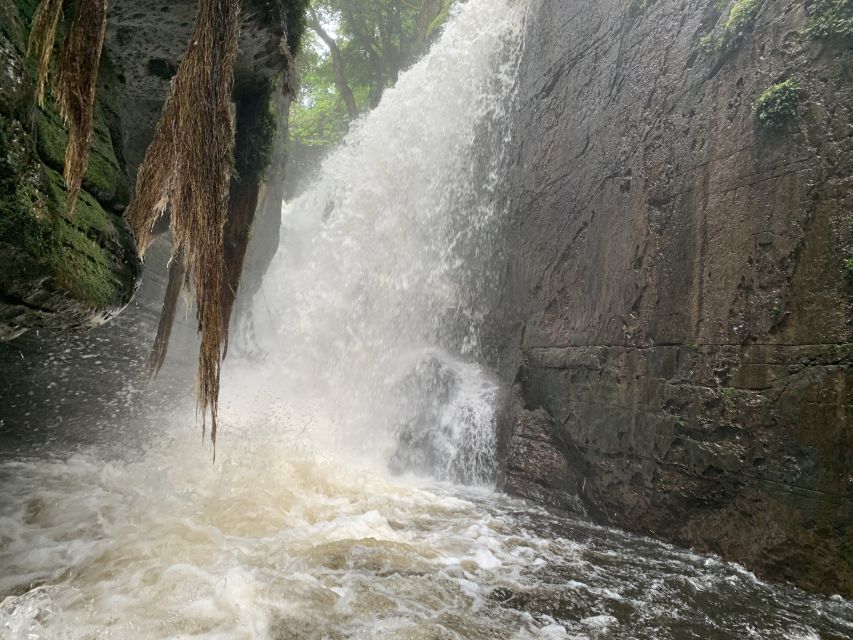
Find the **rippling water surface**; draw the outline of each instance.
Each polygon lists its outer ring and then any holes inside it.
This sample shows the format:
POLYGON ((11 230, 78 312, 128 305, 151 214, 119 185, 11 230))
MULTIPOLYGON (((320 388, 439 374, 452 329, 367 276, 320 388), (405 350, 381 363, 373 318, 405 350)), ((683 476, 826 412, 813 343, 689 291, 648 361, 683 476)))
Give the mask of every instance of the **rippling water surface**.
POLYGON ((738 566, 648 540, 601 528, 478 488, 388 474, 359 456, 324 455, 335 446, 316 435, 331 432, 317 414, 281 409, 243 423, 232 415, 215 465, 195 437, 155 442, 150 448, 107 461, 95 450, 80 452, 65 460, 9 460, 0 466, 3 493, 0 522, 0 636, 6 640, 115 638, 124 640, 167 638, 243 639, 401 638, 650 638, 849 638, 853 632, 852 603, 765 584, 738 566))
MULTIPOLYGON (((216 463, 201 443, 194 417, 180 412, 145 422, 100 420, 92 438, 102 444, 69 454, 60 415, 41 415, 42 422, 56 422, 49 450, 0 461, 0 638, 4 640, 423 639, 837 639, 853 637, 852 604, 762 583, 740 567, 599 527, 492 492, 497 467, 495 409, 500 386, 484 368, 479 334, 498 288, 502 203, 500 193, 527 8, 523 0, 469 0, 457 6, 444 34, 426 58, 409 70, 323 166, 315 184, 285 209, 281 248, 256 304, 252 362, 228 357, 216 463)), ((63 395, 63 371, 48 389, 63 395)), ((97 400, 122 405, 135 394, 97 400)), ((147 405, 136 414, 157 414, 147 405)), ((92 399, 102 388, 92 382, 92 399)))

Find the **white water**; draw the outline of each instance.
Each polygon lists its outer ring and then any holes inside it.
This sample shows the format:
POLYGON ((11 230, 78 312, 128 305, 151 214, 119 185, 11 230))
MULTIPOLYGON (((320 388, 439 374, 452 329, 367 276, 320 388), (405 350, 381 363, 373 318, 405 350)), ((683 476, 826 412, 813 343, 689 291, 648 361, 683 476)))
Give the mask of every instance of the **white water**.
POLYGON ((853 630, 851 605, 765 585, 739 567, 567 519, 493 493, 486 487, 449 483, 487 484, 494 471, 496 385, 478 363, 481 324, 494 288, 494 242, 502 216, 498 190, 504 158, 506 111, 510 106, 525 9, 521 0, 467 0, 429 56, 407 73, 324 166, 315 186, 286 208, 282 248, 255 307, 263 362, 227 362, 217 464, 201 446, 192 414, 163 416, 164 433, 153 433, 150 448, 107 458, 99 447, 64 458, 0 462, 0 636, 1 640, 316 639, 734 638, 843 637, 853 630))
POLYGON ((523 0, 472 0, 462 5, 428 56, 403 75, 376 109, 356 124, 344 144, 324 162, 314 185, 297 200, 285 206, 281 247, 255 304, 256 328, 268 360, 272 383, 261 383, 290 401, 311 399, 341 426, 342 448, 380 457, 396 456, 397 468, 409 461, 421 471, 449 479, 486 483, 493 474, 495 385, 476 364, 482 319, 496 290, 494 245, 502 214, 499 193, 525 9, 523 0))

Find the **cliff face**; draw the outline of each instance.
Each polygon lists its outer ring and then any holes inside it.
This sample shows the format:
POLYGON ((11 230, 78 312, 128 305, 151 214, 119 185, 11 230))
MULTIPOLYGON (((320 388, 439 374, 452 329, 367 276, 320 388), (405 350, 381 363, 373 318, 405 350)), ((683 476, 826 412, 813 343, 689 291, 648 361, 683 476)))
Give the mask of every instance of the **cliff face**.
POLYGON ((74 217, 68 214, 62 171, 67 137, 55 103, 49 96, 44 109, 34 108, 34 66, 26 54, 30 23, 38 2, 0 0, 0 67, 3 77, 0 93, 0 340, 15 337, 28 328, 72 328, 97 324, 118 312, 131 299, 141 269, 131 234, 120 213, 129 200, 130 188, 122 150, 122 126, 115 108, 116 76, 108 58, 102 66, 98 84, 98 100, 94 114, 95 126, 91 156, 74 217))
MULTIPOLYGON (((131 234, 121 214, 130 200, 132 179, 148 145, 195 20, 196 1, 169 2, 115 0, 109 5, 107 35, 99 70, 94 142, 83 187, 74 216, 68 214, 62 172, 67 137, 55 104, 50 97, 42 110, 34 104, 34 66, 26 54, 30 25, 38 0, 0 0, 0 68, 4 76, 0 92, 0 341, 13 338, 29 328, 67 330, 98 325, 123 309, 132 298, 142 270, 131 234)), ((286 49, 299 38, 304 0, 257 0, 242 2, 240 52, 235 69, 234 100, 271 84, 287 67, 286 49), (285 38, 285 28, 290 32, 289 43, 285 38)), ((286 100, 280 109, 282 121, 286 121, 286 100)))
POLYGON ((566 507, 575 492, 597 521, 658 536, 735 560, 764 575, 824 591, 853 595, 853 266, 853 44, 843 36, 818 39, 805 34, 810 14, 822 3, 739 1, 732 12, 709 0, 647 2, 534 0, 527 46, 521 69, 521 101, 516 125, 517 171, 510 184, 512 215, 502 304, 505 342, 500 369, 514 384, 504 432, 509 490, 566 507), (762 124, 753 107, 764 90, 791 77, 796 81, 795 114, 762 124))
MULTIPOLYGON (((180 310, 174 329, 169 360, 157 382, 146 388, 144 374, 163 300, 169 253, 168 242, 157 242, 146 254, 145 281, 134 295, 141 268, 122 213, 129 200, 132 180, 148 145, 195 20, 196 1, 162 2, 111 0, 104 53, 101 59, 94 148, 74 218, 66 215, 61 174, 65 142, 60 120, 50 104, 44 113, 32 105, 33 71, 25 56, 30 18, 37 0, 0 0, 0 61, 6 74, 0 85, 0 135, 11 128, 20 133, 17 147, 0 146, 0 450, 21 449, 27 456, 42 443, 62 443, 68 449, 103 439, 130 442, 147 419, 155 422, 190 391, 197 358, 196 321, 191 312, 180 310), (78 262, 91 269, 103 263, 104 298, 92 300, 78 262), (33 187, 23 193, 46 206, 8 206, 16 192, 4 185, 28 186, 31 175, 33 187), (92 326, 123 309, 132 296, 133 300, 115 320, 92 331, 68 331, 92 326), (43 244, 21 240, 21 230, 36 229, 43 244), (14 150, 28 157, 29 166, 15 161, 14 150), (61 244, 61 260, 45 249, 61 244), (17 110, 7 110, 12 88, 17 110), (40 329, 5 342, 26 328, 40 329), (7 82, 12 70, 19 74, 14 85, 7 82)), ((290 48, 299 40, 304 0, 243 0, 240 49, 235 70, 235 100, 270 82, 276 82, 269 105, 279 126, 272 147, 272 164, 266 172, 269 184, 262 191, 237 302, 250 297, 278 244, 284 164, 283 150, 289 101, 277 79, 287 68, 283 24, 287 29, 290 48)))

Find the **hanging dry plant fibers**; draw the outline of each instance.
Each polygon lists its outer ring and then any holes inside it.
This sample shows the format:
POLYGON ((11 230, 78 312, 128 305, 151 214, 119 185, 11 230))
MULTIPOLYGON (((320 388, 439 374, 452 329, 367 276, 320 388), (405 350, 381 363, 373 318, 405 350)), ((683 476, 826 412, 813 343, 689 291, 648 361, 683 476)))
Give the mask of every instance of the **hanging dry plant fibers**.
MULTIPOLYGON (((170 207, 173 245, 168 286, 154 347, 147 368, 155 376, 164 362, 180 292, 185 287, 194 291, 200 347, 197 381, 198 409, 205 425, 208 413, 211 419, 211 437, 215 450, 221 365, 227 343, 228 326, 257 201, 261 172, 231 177, 231 166, 235 135, 230 103, 239 32, 239 0, 199 0, 197 18, 185 55, 172 82, 171 91, 137 175, 136 194, 126 214, 142 256, 150 245, 154 223, 170 207), (228 248, 224 246, 228 214, 228 248)), ((106 30, 107 0, 76 0, 74 14, 64 42, 54 88, 61 114, 70 131, 64 166, 70 212, 80 191, 91 147, 98 66, 106 30)), ((37 102, 43 106, 64 0, 43 0, 35 15, 27 52, 37 61, 37 102)), ((249 130, 258 123, 245 122, 249 130)))
POLYGON ((57 94, 61 115, 67 124, 69 137, 64 162, 64 177, 66 185, 69 211, 73 212, 87 166, 93 131, 93 117, 99 62, 105 36, 107 13, 107 0, 76 0, 73 20, 63 46, 57 83, 57 94))
POLYGON ((57 31, 62 12, 63 0, 44 0, 39 6, 34 15, 28 46, 28 55, 36 60, 36 97, 39 105, 43 106, 44 98, 57 31))
POLYGON ((221 299, 224 280, 223 231, 227 213, 227 202, 234 134, 230 110, 230 100, 238 38, 238 3, 234 0, 199 0, 197 17, 188 48, 175 77, 152 143, 139 170, 135 200, 128 209, 127 218, 135 233, 141 254, 150 245, 152 227, 167 206, 171 206, 171 228, 173 236, 173 256, 181 255, 186 274, 184 282, 194 290, 200 346, 197 380, 198 408, 204 420, 209 412, 211 419, 211 438, 215 448, 221 363, 227 328, 221 314, 221 299))
MULTIPOLYGON (((93 131, 93 113, 99 64, 106 28, 107 0, 75 0, 74 15, 62 48, 55 90, 60 113, 68 128, 68 140, 64 162, 64 176, 67 192, 68 210, 72 215, 87 166, 93 131)), ((63 5, 63 0, 45 0, 35 13, 28 49, 29 54, 36 59, 37 73, 36 95, 39 105, 43 106, 50 65, 63 5)))
POLYGON ((180 255, 173 255, 169 265, 168 282, 155 341, 147 363, 147 368, 150 379, 157 376, 165 360, 181 292, 183 290, 186 277, 186 272, 180 255))

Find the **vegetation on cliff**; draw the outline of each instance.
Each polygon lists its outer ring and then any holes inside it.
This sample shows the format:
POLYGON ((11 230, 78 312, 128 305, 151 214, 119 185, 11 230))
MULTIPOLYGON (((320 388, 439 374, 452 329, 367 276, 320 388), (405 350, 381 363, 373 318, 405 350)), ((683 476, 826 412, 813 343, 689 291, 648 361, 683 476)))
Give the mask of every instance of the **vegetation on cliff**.
POLYGON ((115 108, 102 106, 114 76, 108 59, 100 60, 106 26, 106 0, 19 0, 0 0, 0 61, 14 82, 0 91, 0 214, 0 295, 0 339, 12 337, 22 328, 55 319, 65 328, 81 323, 87 312, 104 317, 129 301, 138 278, 139 258, 150 243, 153 223, 166 212, 169 216, 174 241, 172 278, 151 363, 154 371, 162 364, 180 289, 191 288, 195 298, 201 344, 198 381, 199 409, 212 417, 215 442, 219 371, 227 342, 227 330, 265 169, 270 163, 276 124, 271 109, 273 90, 292 91, 289 76, 278 82, 274 75, 286 72, 303 31, 306 0, 257 0, 250 5, 248 15, 282 43, 270 62, 233 90, 240 24, 238 0, 199 0, 196 23, 179 67, 163 61, 160 77, 172 76, 171 92, 138 175, 136 196, 126 213, 133 235, 119 213, 128 203, 130 192, 120 142, 105 114, 115 114, 115 108), (80 318, 69 318, 68 301, 78 304, 80 318), (29 276, 38 280, 27 289, 29 276))
POLYGON ((753 108, 754 113, 759 122, 769 129, 778 129, 782 127, 797 114, 798 109, 800 88, 794 79, 787 79, 768 88, 757 98, 753 108))
POLYGON ((810 19, 805 32, 810 36, 817 39, 835 39, 846 40, 849 46, 853 47, 853 3, 849 0, 813 0, 809 11, 810 19))
MULTIPOLYGON (((68 129, 67 143, 63 165, 69 211, 73 213, 86 169, 92 140, 95 91, 106 28, 107 0, 77 0, 74 4, 74 14, 62 47, 58 72, 55 77, 54 88, 59 111, 68 129)), ((34 57, 37 67, 37 98, 40 106, 44 105, 45 91, 51 66, 51 60, 63 7, 63 0, 44 0, 35 14, 28 44, 28 54, 34 57)))
POLYGON ((732 3, 728 3, 723 0, 715 5, 721 15, 728 9, 725 20, 720 20, 710 32, 701 38, 700 45, 707 53, 724 52, 733 49, 746 33, 750 32, 764 0, 736 0, 732 3))

